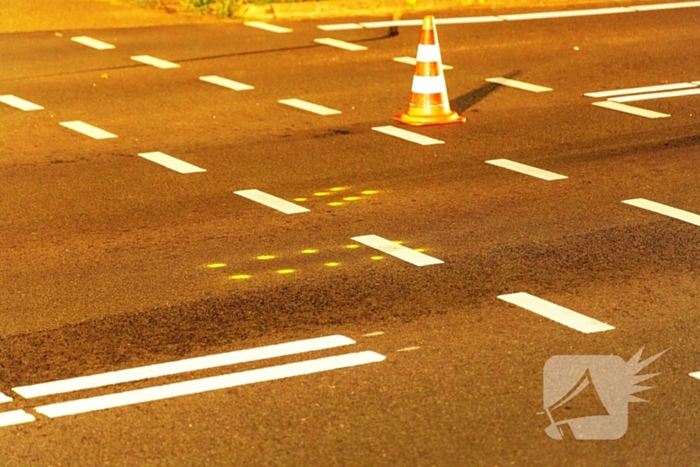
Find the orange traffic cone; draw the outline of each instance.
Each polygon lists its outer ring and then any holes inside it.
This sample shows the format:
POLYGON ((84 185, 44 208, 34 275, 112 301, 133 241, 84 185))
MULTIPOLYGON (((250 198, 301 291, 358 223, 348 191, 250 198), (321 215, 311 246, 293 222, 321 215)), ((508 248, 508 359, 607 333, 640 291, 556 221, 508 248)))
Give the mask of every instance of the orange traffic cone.
POLYGON ((433 16, 424 16, 418 48, 409 109, 403 113, 393 117, 406 124, 418 126, 463 122, 467 119, 450 109, 442 67, 438 38, 433 16))

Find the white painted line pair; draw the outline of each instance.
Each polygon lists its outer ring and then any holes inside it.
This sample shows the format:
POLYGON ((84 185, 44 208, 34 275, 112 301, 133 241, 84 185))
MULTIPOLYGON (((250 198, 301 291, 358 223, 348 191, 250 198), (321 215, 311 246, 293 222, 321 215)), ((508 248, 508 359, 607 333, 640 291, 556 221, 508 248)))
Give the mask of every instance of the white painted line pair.
POLYGON ((658 99, 700 94, 700 90, 697 82, 691 83, 678 83, 605 91, 586 93, 585 96, 597 98, 607 97, 607 101, 593 103, 593 105, 630 114, 653 119, 670 117, 670 115, 624 104, 624 102, 631 102, 645 100, 658 99))

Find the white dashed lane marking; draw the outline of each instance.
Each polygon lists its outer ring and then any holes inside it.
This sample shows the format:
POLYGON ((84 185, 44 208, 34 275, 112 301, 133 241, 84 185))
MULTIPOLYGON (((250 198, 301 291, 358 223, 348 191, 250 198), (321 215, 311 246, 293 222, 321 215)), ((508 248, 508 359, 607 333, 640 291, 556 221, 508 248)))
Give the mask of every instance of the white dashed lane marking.
POLYGON ((670 117, 670 115, 624 104, 610 101, 604 101, 600 102, 594 102, 592 105, 633 115, 639 116, 652 119, 670 117))
POLYGON ((162 69, 169 69, 178 68, 181 66, 175 63, 160 59, 147 55, 142 55, 138 56, 132 56, 131 59, 132 60, 149 65, 162 69))
POLYGON ((2 95, 0 98, 0 102, 4 103, 8 105, 24 111, 40 110, 44 108, 41 106, 25 100, 13 95, 2 95))
POLYGON ((682 90, 661 92, 645 94, 640 94, 628 96, 614 97, 607 100, 611 101, 620 103, 654 99, 660 99, 700 94, 700 89, 697 88, 693 89, 688 89, 682 90))
POLYGON ((71 121, 67 122, 59 122, 60 125, 95 139, 102 139, 115 138, 118 136, 114 134, 101 129, 81 121, 71 121))
MULTIPOLYGON (((399 57, 393 58, 393 61, 410 65, 415 66, 417 62, 417 59, 413 57, 403 56, 405 57, 399 57)), ((453 67, 448 65, 442 64, 442 68, 445 70, 449 70, 453 69, 453 67)))
POLYGON ((254 89, 254 87, 249 85, 214 75, 209 76, 203 76, 198 79, 213 84, 228 88, 236 91, 240 91, 254 89))
POLYGON ((504 168, 521 173, 549 181, 567 179, 568 177, 541 169, 505 159, 499 159, 486 161, 486 163, 504 168))
POLYGON ((373 127, 372 130, 408 141, 422 145, 427 145, 444 144, 444 141, 439 140, 416 133, 395 127, 391 126, 384 126, 380 127, 373 127))
POLYGON ((4 403, 11 402, 13 399, 10 397, 9 397, 2 393, 0 393, 0 403, 4 403))
POLYGON ((270 32, 279 33, 287 33, 292 32, 292 29, 271 24, 262 22, 254 21, 249 22, 245 22, 244 25, 247 26, 263 30, 270 32))
POLYGON ((440 264, 445 262, 438 259, 395 243, 376 235, 366 235, 362 236, 353 237, 352 240, 373 248, 407 262, 417 266, 422 266, 440 264))
POLYGON ((160 152, 149 152, 147 153, 139 153, 138 156, 156 163, 177 172, 184 174, 204 172, 207 170, 160 152))
POLYGON ((53 404, 37 407, 36 411, 51 418, 77 414, 159 400, 229 388, 243 385, 304 375, 379 362, 386 359, 383 355, 370 351, 360 352, 316 359, 264 368, 164 385, 53 404))
POLYGON ((335 39, 329 38, 318 38, 313 40, 314 42, 350 51, 356 51, 367 50, 367 47, 335 39))
POLYGON ((34 416, 28 413, 23 410, 14 410, 12 411, 4 412, 0 413, 0 427, 4 426, 8 426, 32 422, 36 420, 34 416))
POLYGON ((78 36, 70 38, 73 41, 89 47, 99 50, 104 50, 113 49, 116 47, 113 45, 105 42, 86 36, 78 36))
POLYGON ((319 25, 318 28, 325 31, 347 30, 351 30, 362 29, 362 25, 355 23, 341 23, 343 24, 323 25, 319 25))
POLYGON ((269 194, 256 189, 251 189, 247 190, 242 190, 234 192, 236 194, 243 197, 287 214, 291 214, 309 212, 310 210, 306 208, 269 194))
POLYGON ((698 372, 694 372, 689 374, 689 376, 693 377, 700 380, 700 371, 698 372))
POLYGON ((325 116, 330 115, 335 115, 343 112, 340 111, 298 99, 284 99, 277 102, 303 110, 325 116))
POLYGON ((637 199, 624 200, 623 203, 647 210, 670 217, 698 226, 700 226, 700 215, 648 200, 639 198, 637 199))
POLYGON ((315 338, 235 351, 128 369, 38 384, 29 386, 16 387, 12 390, 27 399, 107 386, 194 371, 257 361, 267 359, 335 348, 348 345, 355 344, 355 340, 339 335, 334 335, 319 338, 315 338))
POLYGON ((546 87, 501 77, 487 78, 485 81, 506 86, 537 93, 551 91, 554 89, 546 87))
POLYGON ((523 292, 511 294, 501 295, 497 298, 513 304, 583 333, 592 333, 606 331, 614 329, 614 327, 579 313, 523 292))
POLYGON ((649 86, 632 88, 601 91, 585 93, 584 96, 595 98, 607 98, 611 97, 661 91, 667 91, 692 88, 696 87, 696 84, 690 83, 672 83, 674 84, 669 84, 649 86))

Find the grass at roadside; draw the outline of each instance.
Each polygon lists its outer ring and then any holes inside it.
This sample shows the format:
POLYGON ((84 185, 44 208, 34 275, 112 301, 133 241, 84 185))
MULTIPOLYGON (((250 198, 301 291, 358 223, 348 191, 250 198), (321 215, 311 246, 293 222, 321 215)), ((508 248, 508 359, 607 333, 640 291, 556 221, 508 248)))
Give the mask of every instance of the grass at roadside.
POLYGON ((246 5, 255 4, 284 3, 290 3, 306 1, 320 1, 318 0, 127 0, 132 3, 141 6, 145 6, 162 9, 170 13, 174 13, 183 11, 196 12, 200 12, 204 14, 212 14, 221 17, 225 17, 229 18, 234 17, 237 11, 246 5))

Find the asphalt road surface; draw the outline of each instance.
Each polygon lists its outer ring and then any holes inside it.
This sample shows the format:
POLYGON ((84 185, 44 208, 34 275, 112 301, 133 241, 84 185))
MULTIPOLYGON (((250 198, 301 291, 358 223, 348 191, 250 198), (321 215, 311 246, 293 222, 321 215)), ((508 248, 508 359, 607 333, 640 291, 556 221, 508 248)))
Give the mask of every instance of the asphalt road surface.
POLYGON ((700 373, 700 298, 700 122, 699 7, 437 26, 451 107, 466 117, 466 123, 422 128, 404 126, 391 118, 408 107, 414 68, 393 58, 415 57, 420 28, 412 26, 322 30, 317 26, 348 21, 279 23, 292 31, 279 33, 240 24, 224 24, 0 34, 0 269, 0 466, 227 466, 231 465, 486 466, 700 466, 700 373), (423 145, 374 130, 388 125, 434 139, 423 145), (322 115, 278 102, 296 98, 337 111, 322 115), (498 77, 550 88, 542 93, 485 80, 498 77), (354 52, 313 41, 329 37, 368 48, 354 52), (131 59, 145 54, 180 66, 161 69, 131 59), (97 139, 73 129, 78 120, 108 133, 97 139), (70 39, 83 35, 115 47, 101 50, 70 39), (212 75, 239 83, 236 90, 200 79, 212 75), (633 394, 649 403, 628 403, 635 384, 654 388, 633 394), (583 94, 653 86, 595 98, 583 94), (250 199, 263 192, 274 206, 250 199), (635 374, 659 374, 643 382, 635 374))

